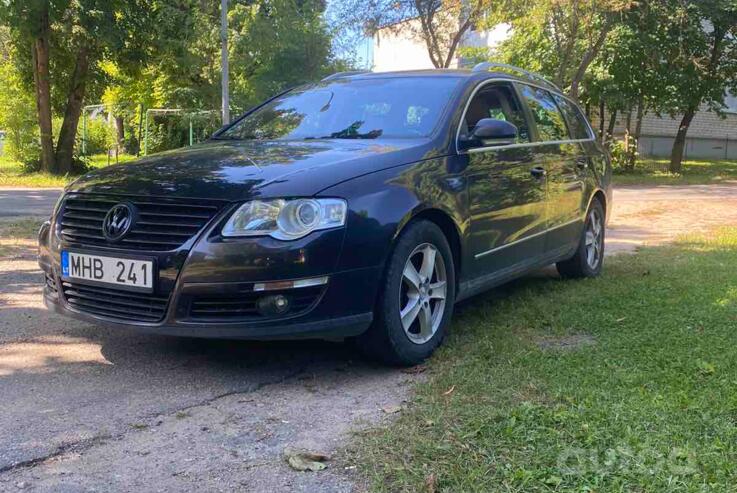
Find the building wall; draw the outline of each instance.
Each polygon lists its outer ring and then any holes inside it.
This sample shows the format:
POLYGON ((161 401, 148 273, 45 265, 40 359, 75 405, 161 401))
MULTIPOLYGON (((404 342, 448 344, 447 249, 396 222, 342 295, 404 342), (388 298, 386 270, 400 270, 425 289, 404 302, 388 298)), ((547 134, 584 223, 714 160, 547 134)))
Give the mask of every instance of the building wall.
MULTIPOLYGON (((723 118, 703 107, 695 116, 689 128, 685 149, 686 157, 696 159, 737 159, 737 113, 728 111, 723 118)), ((648 113, 643 119, 642 132, 638 147, 640 154, 646 157, 669 157, 675 137, 681 118, 680 114, 674 118, 666 115, 660 117, 653 113, 648 113)), ((614 136, 623 136, 626 124, 626 115, 617 114, 614 136)), ((598 130, 598 118, 593 118, 593 124, 598 130)), ((605 116, 607 124, 610 116, 607 112, 605 116)), ((633 114, 632 129, 635 123, 633 114)))
MULTIPOLYGON (((430 69, 434 68, 423 40, 408 33, 419 32, 418 21, 413 19, 402 23, 402 31, 398 30, 396 25, 391 27, 379 30, 373 37, 373 70, 378 72, 423 69, 430 69)), ((509 24, 500 24, 487 31, 469 31, 459 45, 465 47, 481 47, 492 48, 508 37, 510 28, 509 24)), ((458 68, 460 58, 456 56, 452 63, 450 68, 458 68)))
POLYGON ((421 40, 407 34, 412 31, 417 32, 418 27, 418 21, 413 19, 405 22, 407 26, 404 31, 398 31, 394 28, 387 28, 377 31, 373 38, 373 70, 377 72, 424 69, 434 68, 429 56, 425 43, 421 40))

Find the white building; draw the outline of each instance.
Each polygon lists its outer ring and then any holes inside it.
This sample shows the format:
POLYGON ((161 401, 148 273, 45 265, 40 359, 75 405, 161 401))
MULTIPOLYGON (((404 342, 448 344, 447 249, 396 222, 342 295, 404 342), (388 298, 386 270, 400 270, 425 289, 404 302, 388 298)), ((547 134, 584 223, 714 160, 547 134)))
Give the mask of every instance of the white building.
MULTIPOLYGON (((418 19, 412 19, 401 24, 407 25, 407 29, 386 28, 378 30, 373 37, 373 45, 372 50, 373 58, 370 62, 371 69, 378 72, 434 68, 423 40, 407 33, 419 32, 418 19)), ((509 25, 505 24, 500 24, 490 31, 468 31, 461 42, 460 47, 475 47, 494 48, 508 37, 509 25)), ((451 64, 450 68, 458 68, 462 62, 458 55, 451 64)))

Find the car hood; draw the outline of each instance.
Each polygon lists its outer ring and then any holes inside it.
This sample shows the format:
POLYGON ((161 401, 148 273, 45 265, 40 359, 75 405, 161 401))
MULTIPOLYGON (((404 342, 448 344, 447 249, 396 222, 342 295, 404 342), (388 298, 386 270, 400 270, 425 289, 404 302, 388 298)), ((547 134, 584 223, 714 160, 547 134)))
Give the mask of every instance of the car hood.
POLYGON ((90 172, 68 186, 66 191, 86 193, 104 193, 239 200, 257 197, 294 196, 311 196, 330 186, 361 175, 431 157, 433 153, 429 140, 417 139, 380 140, 340 140, 290 141, 210 141, 187 148, 161 153, 122 165, 115 165, 90 172))

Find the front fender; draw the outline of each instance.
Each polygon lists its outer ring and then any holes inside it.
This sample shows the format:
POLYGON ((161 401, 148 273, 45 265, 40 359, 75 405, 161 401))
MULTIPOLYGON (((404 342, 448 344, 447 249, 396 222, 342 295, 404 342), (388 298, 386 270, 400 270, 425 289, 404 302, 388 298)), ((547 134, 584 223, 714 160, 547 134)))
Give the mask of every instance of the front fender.
POLYGON ((405 225, 419 214, 429 210, 439 211, 449 217, 458 232, 464 231, 467 214, 467 195, 463 175, 448 173, 448 158, 436 158, 373 173, 359 177, 324 190, 320 195, 345 198, 348 202, 349 210, 344 245, 338 269, 343 270, 384 265, 391 251, 391 246, 405 225))

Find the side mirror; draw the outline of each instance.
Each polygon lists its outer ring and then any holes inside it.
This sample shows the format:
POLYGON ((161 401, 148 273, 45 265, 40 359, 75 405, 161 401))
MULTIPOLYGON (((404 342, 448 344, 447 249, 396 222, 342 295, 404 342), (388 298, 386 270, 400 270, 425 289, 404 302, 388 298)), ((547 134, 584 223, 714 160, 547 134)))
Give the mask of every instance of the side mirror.
POLYGON ((508 121, 489 118, 485 118, 478 121, 471 134, 471 139, 479 141, 483 141, 494 140, 493 144, 499 145, 513 143, 517 136, 518 130, 516 126, 508 121))

